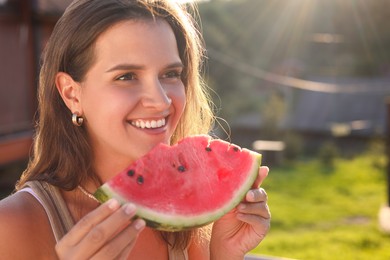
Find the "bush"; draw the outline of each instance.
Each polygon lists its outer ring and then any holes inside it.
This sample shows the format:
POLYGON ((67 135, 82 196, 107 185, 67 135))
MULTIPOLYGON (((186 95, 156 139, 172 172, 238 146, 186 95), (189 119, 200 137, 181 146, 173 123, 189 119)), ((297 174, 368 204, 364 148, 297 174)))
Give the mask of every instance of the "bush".
POLYGON ((375 168, 382 170, 386 169, 388 162, 387 152, 386 147, 386 140, 383 138, 375 137, 370 140, 367 151, 369 155, 373 156, 372 166, 375 168))
POLYGON ((285 144, 284 157, 288 160, 293 160, 298 158, 301 154, 303 150, 303 142, 302 138, 298 135, 293 133, 286 133, 286 134, 283 139, 285 140, 283 140, 285 144))
POLYGON ((319 151, 319 159, 322 164, 326 167, 330 167, 333 168, 335 163, 335 159, 339 156, 339 152, 337 146, 333 143, 335 142, 328 141, 323 144, 319 151))

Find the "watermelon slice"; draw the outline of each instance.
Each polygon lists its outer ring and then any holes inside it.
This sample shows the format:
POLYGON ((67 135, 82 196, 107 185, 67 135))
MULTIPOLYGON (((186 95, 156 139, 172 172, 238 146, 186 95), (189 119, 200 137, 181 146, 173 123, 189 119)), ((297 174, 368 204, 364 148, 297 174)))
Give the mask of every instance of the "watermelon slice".
POLYGON ((127 168, 98 188, 94 195, 99 201, 104 202, 111 198, 116 198, 120 203, 131 202, 137 206, 136 216, 144 219, 149 227, 166 231, 177 231, 205 225, 216 220, 239 204, 256 179, 261 161, 261 155, 255 152, 241 148, 233 144, 220 140, 213 140, 207 135, 198 135, 185 138, 175 145, 171 146, 160 144, 155 147, 147 154, 133 163, 127 168))

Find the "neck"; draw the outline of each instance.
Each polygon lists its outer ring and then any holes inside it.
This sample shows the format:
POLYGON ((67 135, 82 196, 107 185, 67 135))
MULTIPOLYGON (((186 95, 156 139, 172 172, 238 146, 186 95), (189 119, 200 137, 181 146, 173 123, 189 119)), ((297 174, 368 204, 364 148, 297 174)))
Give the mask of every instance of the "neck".
POLYGON ((97 207, 101 204, 88 197, 84 194, 77 188, 71 191, 66 191, 62 190, 62 195, 64 199, 70 213, 75 223, 76 222, 77 222, 83 217, 90 212, 97 208, 97 207))

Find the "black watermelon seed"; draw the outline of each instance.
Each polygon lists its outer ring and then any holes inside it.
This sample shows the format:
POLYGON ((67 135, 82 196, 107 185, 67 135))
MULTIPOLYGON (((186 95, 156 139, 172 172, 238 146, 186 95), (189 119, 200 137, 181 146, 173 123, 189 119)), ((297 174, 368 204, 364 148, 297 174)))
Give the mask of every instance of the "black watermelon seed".
POLYGON ((207 147, 204 149, 208 152, 212 151, 213 150, 209 147, 207 147))
POLYGON ((236 150, 236 152, 239 151, 239 148, 235 147, 233 148, 235 152, 236 150))
POLYGON ((132 169, 128 171, 127 174, 127 175, 131 177, 135 175, 135 171, 132 169))
POLYGON ((185 172, 185 170, 186 170, 184 166, 180 165, 182 166, 180 166, 176 169, 179 169, 177 170, 181 172, 185 172))
POLYGON ((144 180, 143 175, 142 177, 141 175, 137 177, 137 183, 139 184, 143 184, 144 182, 144 180))

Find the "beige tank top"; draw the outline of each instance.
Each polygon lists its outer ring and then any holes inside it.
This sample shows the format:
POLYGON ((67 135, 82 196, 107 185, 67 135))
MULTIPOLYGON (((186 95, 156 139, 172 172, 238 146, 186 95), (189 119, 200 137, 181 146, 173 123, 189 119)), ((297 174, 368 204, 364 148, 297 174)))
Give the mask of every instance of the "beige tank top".
MULTIPOLYGON (((37 199, 44 209, 49 219, 56 241, 58 242, 75 224, 65 203, 58 188, 49 184, 45 182, 35 181, 31 181, 26 183, 24 187, 17 192, 27 192, 37 199)), ((168 246, 169 260, 188 260, 188 250, 180 250, 174 249, 168 246)))

